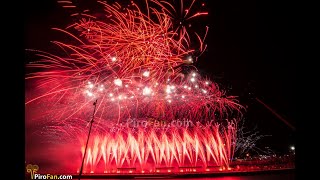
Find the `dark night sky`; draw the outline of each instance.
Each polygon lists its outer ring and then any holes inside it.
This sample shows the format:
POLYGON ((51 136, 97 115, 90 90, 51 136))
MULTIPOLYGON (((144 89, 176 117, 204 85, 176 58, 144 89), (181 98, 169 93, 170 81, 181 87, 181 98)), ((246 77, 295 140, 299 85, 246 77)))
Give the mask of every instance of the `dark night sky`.
MULTIPOLYGON (((277 151, 287 152, 289 145, 294 143, 293 131, 254 99, 256 97, 262 100, 292 124, 295 125, 296 117, 296 91, 298 84, 296 81, 296 65, 292 58, 293 45, 295 41, 295 37, 289 24, 292 20, 292 15, 289 11, 289 7, 290 2, 270 0, 266 1, 251 0, 241 1, 236 0, 232 1, 228 0, 198 0, 206 3, 209 10, 209 16, 202 21, 209 26, 209 32, 207 40, 208 48, 206 53, 200 57, 196 65, 200 71, 205 73, 216 81, 221 84, 222 88, 227 89, 230 94, 240 96, 240 103, 249 106, 245 115, 248 126, 252 127, 256 125, 262 134, 272 135, 272 137, 267 137, 261 142, 264 142, 277 151)), ((51 46, 49 40, 56 40, 59 36, 61 41, 61 35, 49 29, 52 27, 64 27, 72 21, 68 12, 64 9, 54 0, 32 0, 26 9, 25 34, 25 48, 38 49, 48 51, 51 46)), ((79 5, 86 0, 78 0, 79 5)))

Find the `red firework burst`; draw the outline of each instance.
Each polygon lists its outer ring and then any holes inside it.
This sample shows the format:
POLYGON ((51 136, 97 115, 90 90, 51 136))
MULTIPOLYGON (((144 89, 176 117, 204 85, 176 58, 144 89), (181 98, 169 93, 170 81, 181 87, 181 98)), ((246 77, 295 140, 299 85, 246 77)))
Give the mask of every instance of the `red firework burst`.
MULTIPOLYGON (((106 123, 119 123, 131 118, 146 118, 163 119, 168 122, 178 119, 188 119, 194 122, 225 118, 231 113, 236 112, 240 113, 242 106, 238 104, 234 96, 228 96, 224 91, 220 90, 217 84, 201 76, 192 64, 197 58, 194 53, 202 54, 206 47, 204 43, 208 28, 202 38, 196 32, 195 36, 199 41, 199 49, 190 49, 190 36, 185 26, 181 25, 175 28, 172 10, 174 6, 167 2, 151 0, 147 1, 147 12, 143 11, 132 0, 130 6, 122 7, 119 3, 111 4, 98 1, 103 7, 106 15, 102 18, 96 17, 86 10, 81 13, 81 19, 64 29, 52 28, 64 33, 73 39, 73 43, 53 41, 65 55, 58 55, 36 50, 30 50, 40 57, 40 61, 28 64, 28 68, 40 68, 41 70, 27 75, 26 80, 37 79, 38 84, 25 102, 27 108, 33 104, 45 106, 37 116, 42 123, 53 130, 51 136, 56 136, 57 132, 67 140, 74 136, 79 137, 86 129, 84 121, 92 111, 92 102, 98 99, 96 118, 98 119, 97 129, 104 129, 106 123), (67 126, 78 133, 72 133, 62 130, 61 126, 67 126), (188 73, 183 72, 184 68, 191 69, 188 73)), ((200 131, 183 129, 174 135, 162 132, 158 135, 154 130, 150 130, 143 135, 133 136, 128 128, 127 134, 121 133, 108 143, 115 141, 113 145, 103 144, 105 138, 113 133, 97 134, 92 141, 92 147, 86 158, 93 168, 102 156, 105 164, 111 163, 113 158, 117 166, 124 162, 126 153, 131 153, 131 158, 138 159, 140 164, 145 165, 148 158, 152 156, 154 164, 159 165, 164 161, 171 167, 175 155, 178 165, 184 165, 184 158, 188 157, 189 163, 195 165, 199 156, 202 160, 203 165, 208 165, 211 157, 217 165, 228 165, 234 150, 232 143, 234 135, 224 131, 220 132, 218 127, 200 131), (108 162, 109 154, 103 148, 116 148, 112 157, 108 162), (137 150, 141 148, 147 149, 147 155, 137 150), (165 146, 168 150, 165 155, 164 149, 159 150, 160 146, 165 146), (184 143, 189 144, 189 148, 181 149, 184 143), (218 141, 209 143, 209 136, 218 141), (184 152, 182 156, 177 155, 180 150, 184 152), (197 152, 191 152, 194 147, 197 152), (149 143, 151 147, 144 147, 149 143)), ((195 1, 193 1, 183 16, 186 21, 208 13, 202 12, 190 13, 195 1)), ((62 5, 66 8, 77 8, 69 0, 67 5, 62 5)), ((71 15, 80 16, 79 12, 71 15)))

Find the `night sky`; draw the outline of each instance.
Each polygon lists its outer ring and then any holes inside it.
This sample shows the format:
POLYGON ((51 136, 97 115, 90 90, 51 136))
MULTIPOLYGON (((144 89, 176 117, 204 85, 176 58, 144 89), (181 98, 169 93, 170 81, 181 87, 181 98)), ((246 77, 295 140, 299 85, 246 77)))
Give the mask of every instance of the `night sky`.
MULTIPOLYGON (((277 152, 288 152, 289 146, 294 144, 294 132, 285 124, 268 110, 256 101, 255 98, 261 99, 289 122, 295 126, 296 118, 296 91, 298 84, 296 80, 296 65, 292 57, 293 45, 295 41, 295 37, 289 26, 292 14, 287 9, 289 8, 285 2, 280 3, 276 1, 260 1, 248 0, 244 1, 216 0, 197 0, 205 3, 206 7, 209 11, 209 16, 205 18, 201 18, 197 23, 209 25, 209 33, 206 42, 208 49, 199 59, 196 65, 202 74, 208 75, 212 80, 217 82, 232 95, 239 96, 240 103, 247 107, 247 111, 244 116, 248 128, 257 127, 261 134, 272 135, 261 140, 259 147, 269 146, 277 152)), ((54 46, 48 41, 55 40, 63 40, 61 34, 49 29, 53 27, 58 27, 62 28, 71 23, 73 19, 69 17, 70 12, 63 8, 54 0, 33 0, 27 3, 25 21, 25 48, 36 49, 52 52, 49 49, 54 46)), ((87 0, 78 0, 79 5, 87 0)), ((195 24, 192 28, 199 27, 195 24)))

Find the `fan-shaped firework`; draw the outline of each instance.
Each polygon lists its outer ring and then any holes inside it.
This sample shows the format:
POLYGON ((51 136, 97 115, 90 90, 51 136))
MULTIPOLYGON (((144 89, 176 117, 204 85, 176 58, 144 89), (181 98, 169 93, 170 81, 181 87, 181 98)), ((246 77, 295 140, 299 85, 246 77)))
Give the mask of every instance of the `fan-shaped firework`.
MULTIPOLYGON (((228 167, 234 153, 236 142, 236 124, 234 122, 227 124, 226 128, 217 124, 211 124, 203 125, 198 124, 191 130, 184 127, 172 127, 159 129, 155 128, 136 128, 136 131, 125 126, 116 130, 117 134, 111 131, 94 135, 89 144, 89 148, 85 158, 85 171, 90 172, 95 172, 100 161, 103 161, 103 166, 104 172, 111 172, 114 168, 133 167, 138 164, 137 168, 141 170, 149 170, 158 167, 172 167, 176 166, 181 167, 187 167, 200 166, 204 168, 208 166, 223 166, 228 167)), ((84 155, 85 143, 84 138, 82 141, 82 156, 84 155)))

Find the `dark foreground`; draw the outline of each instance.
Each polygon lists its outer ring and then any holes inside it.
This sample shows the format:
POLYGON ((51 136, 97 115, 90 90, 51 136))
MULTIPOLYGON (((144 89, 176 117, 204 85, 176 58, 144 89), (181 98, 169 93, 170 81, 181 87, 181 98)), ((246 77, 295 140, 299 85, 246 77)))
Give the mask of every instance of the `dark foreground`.
MULTIPOLYGON (((111 175, 101 174, 83 175, 81 179, 88 179, 86 180, 95 179, 150 179, 158 179, 162 178, 180 180, 187 178, 191 180, 205 180, 209 179, 220 180, 295 180, 295 173, 294 169, 282 169, 280 170, 269 170, 245 172, 226 172, 212 173, 190 174, 173 174, 167 175, 163 174, 143 175, 139 174, 139 175, 135 174, 125 175, 111 175)), ((73 179, 78 179, 78 175, 73 175, 73 179)))

